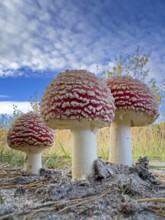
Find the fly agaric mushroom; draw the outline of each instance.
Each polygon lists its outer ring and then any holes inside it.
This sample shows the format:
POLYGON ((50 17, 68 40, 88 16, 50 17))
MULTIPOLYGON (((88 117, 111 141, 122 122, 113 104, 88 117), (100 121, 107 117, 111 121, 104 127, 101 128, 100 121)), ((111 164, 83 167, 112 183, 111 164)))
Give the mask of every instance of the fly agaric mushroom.
POLYGON ((47 88, 43 95, 40 107, 41 107, 41 114, 43 117, 45 123, 50 127, 54 129, 70 129, 72 136, 72 143, 73 147, 72 152, 72 179, 85 179, 89 176, 92 176, 94 173, 94 162, 97 158, 96 141, 96 131, 100 128, 110 124, 114 117, 114 108, 113 98, 111 93, 105 82, 100 79, 93 73, 91 73, 85 70, 68 70, 64 72, 59 74, 51 83, 47 88))
POLYGON ((30 112, 20 116, 14 121, 9 130, 7 136, 7 142, 10 148, 22 151, 26 153, 25 170, 27 173, 32 174, 39 174, 39 170, 42 168, 41 155, 42 150, 53 145, 55 135, 53 130, 45 125, 40 115, 34 112, 30 112))
POLYGON ((132 165, 132 157, 131 136, 131 126, 142 126, 150 124, 154 122, 157 118, 159 114, 158 111, 158 104, 155 97, 150 89, 141 81, 137 79, 133 79, 132 77, 128 76, 117 76, 110 79, 107 83, 108 87, 110 88, 114 98, 115 102, 116 109, 115 114, 115 118, 110 128, 110 156, 109 160, 113 163, 117 163, 125 165, 132 165))

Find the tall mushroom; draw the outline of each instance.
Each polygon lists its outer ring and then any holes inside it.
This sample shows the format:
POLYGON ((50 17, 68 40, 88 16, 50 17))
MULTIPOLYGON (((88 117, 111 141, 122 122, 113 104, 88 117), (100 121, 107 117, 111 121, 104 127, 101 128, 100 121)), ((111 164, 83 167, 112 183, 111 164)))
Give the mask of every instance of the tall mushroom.
POLYGON ((45 125, 40 115, 34 112, 30 112, 20 116, 14 121, 9 130, 7 136, 7 142, 9 147, 13 149, 22 151, 26 153, 25 170, 27 173, 32 174, 39 174, 39 171, 41 167, 42 169, 41 154, 42 150, 53 145, 55 135, 53 130, 45 125))
POLYGON ((149 88, 141 81, 133 78, 129 76, 118 76, 108 80, 107 84, 111 91, 115 100, 116 111, 115 112, 115 118, 110 128, 110 162, 115 163, 126 165, 132 165, 132 158, 131 135, 131 126, 142 126, 147 125, 153 123, 157 119, 158 115, 158 104, 155 97, 149 88))
POLYGON ((94 174, 94 170, 93 168, 94 162, 97 158, 96 141, 96 131, 100 128, 110 124, 114 117, 114 106, 113 99, 112 95, 105 82, 98 78, 96 75, 85 70, 68 70, 64 72, 59 74, 48 86, 42 98, 41 103, 41 113, 46 124, 50 127, 54 129, 70 129, 72 136, 72 143, 73 147, 72 152, 72 179, 85 179, 89 176, 94 174))

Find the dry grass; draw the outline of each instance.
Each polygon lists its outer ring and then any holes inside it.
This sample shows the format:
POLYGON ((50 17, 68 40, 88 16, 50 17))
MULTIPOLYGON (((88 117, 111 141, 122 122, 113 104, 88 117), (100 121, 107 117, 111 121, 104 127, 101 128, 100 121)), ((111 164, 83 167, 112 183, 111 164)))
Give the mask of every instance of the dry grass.
MULTIPOLYGON (((133 154, 133 158, 135 162, 140 156, 147 156, 150 160, 165 161, 165 123, 160 123, 162 124, 143 127, 136 128, 132 128, 132 136, 133 154)), ((56 139, 53 147, 45 150, 43 154, 43 158, 45 166, 58 168, 67 166, 71 164, 71 134, 69 130, 62 130, 60 131, 56 131, 56 139)), ((22 164, 24 159, 23 157, 23 153, 12 150, 8 148, 5 142, 5 135, 4 130, 0 138, 1 143, 0 156, 0 164, 9 164, 13 166, 18 164, 18 166, 22 164)), ((98 153, 99 157, 104 160, 108 160, 109 155, 109 151, 110 143, 109 145, 110 133, 110 128, 103 128, 98 131, 97 138, 97 145, 98 153)))

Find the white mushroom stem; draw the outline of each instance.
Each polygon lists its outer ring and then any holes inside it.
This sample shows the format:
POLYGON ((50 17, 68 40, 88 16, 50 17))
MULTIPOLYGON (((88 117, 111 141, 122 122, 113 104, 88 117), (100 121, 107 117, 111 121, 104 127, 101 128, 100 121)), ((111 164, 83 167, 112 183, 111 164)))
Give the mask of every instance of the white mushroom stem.
POLYGON ((116 115, 114 120, 111 124, 110 129, 110 156, 109 160, 111 163, 120 164, 131 166, 132 164, 132 155, 131 136, 131 132, 130 119, 129 114, 126 114, 122 115, 116 115))
POLYGON ((90 176, 93 176, 94 174, 94 162, 97 158, 96 139, 96 131, 88 130, 74 129, 76 130, 71 130, 72 136, 72 148, 73 146, 72 153, 72 179, 75 180, 79 179, 80 180, 86 179, 90 176))
POLYGON ((36 153, 30 152, 26 152, 25 168, 25 171, 29 174, 34 174, 38 175, 40 172, 41 167, 42 169, 42 152, 40 151, 38 152, 34 152, 36 153))

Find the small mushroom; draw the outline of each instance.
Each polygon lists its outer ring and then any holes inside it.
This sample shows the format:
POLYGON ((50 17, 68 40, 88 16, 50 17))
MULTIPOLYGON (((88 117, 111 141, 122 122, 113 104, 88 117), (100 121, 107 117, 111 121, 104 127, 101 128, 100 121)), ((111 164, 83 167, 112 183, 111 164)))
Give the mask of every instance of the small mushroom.
POLYGON ((150 89, 141 81, 133 78, 129 76, 118 76, 111 79, 112 80, 108 80, 107 84, 111 91, 115 100, 116 111, 115 112, 115 118, 110 128, 110 159, 109 157, 110 162, 115 163, 126 165, 132 165, 132 158, 131 135, 131 126, 143 126, 148 125, 154 122, 157 118, 159 114, 158 111, 158 104, 155 97, 150 89))
POLYGON ((40 169, 42 168, 41 155, 42 150, 53 145, 54 139, 55 138, 54 131, 50 128, 45 125, 40 115, 34 112, 28 112, 30 113, 23 114, 17 118, 16 119, 11 126, 8 132, 7 137, 7 142, 9 147, 13 149, 22 151, 26 153, 25 169, 26 173, 31 174, 39 174, 40 169))
POLYGON ((114 117, 114 108, 113 98, 109 88, 107 87, 106 83, 99 79, 96 75, 85 70, 67 70, 56 77, 47 88, 42 98, 41 103, 41 113, 46 124, 50 127, 54 129, 70 129, 72 136, 72 143, 73 147, 72 152, 72 179, 85 179, 89 176, 92 176, 94 173, 94 162, 97 158, 96 141, 96 133, 98 129, 105 126, 110 124, 114 117))

